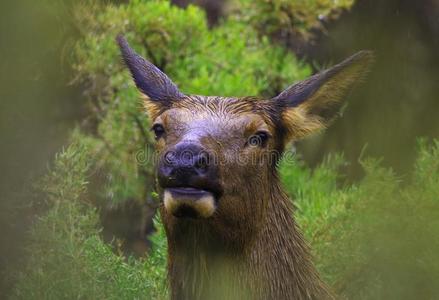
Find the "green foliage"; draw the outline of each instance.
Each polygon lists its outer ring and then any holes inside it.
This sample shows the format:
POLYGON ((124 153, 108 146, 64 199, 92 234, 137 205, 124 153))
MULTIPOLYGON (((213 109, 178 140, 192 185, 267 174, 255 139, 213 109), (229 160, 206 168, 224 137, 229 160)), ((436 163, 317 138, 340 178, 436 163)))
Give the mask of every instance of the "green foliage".
POLYGON ((105 87, 99 86, 99 90, 114 88, 123 88, 127 81, 128 76, 127 72, 121 72, 122 64, 117 64, 119 52, 113 38, 119 33, 124 33, 130 42, 139 53, 161 68, 188 94, 220 94, 225 96, 272 95, 292 82, 309 75, 310 69, 304 65, 298 64, 294 57, 282 48, 271 45, 267 39, 257 37, 256 32, 244 23, 233 20, 226 21, 222 25, 212 30, 208 29, 204 13, 198 7, 190 6, 184 10, 170 5, 168 1, 132 1, 128 4, 116 7, 112 6, 107 7, 99 14, 96 22, 90 25, 91 31, 77 49, 79 62, 76 66, 77 71, 84 76, 103 76, 110 80, 105 87), (121 73, 117 77, 115 73, 121 73))
POLYGON ((77 202, 81 200, 81 196, 86 192, 88 183, 86 175, 91 165, 91 159, 88 155, 89 145, 87 145, 87 141, 83 135, 77 131, 74 131, 71 138, 71 146, 55 156, 54 166, 42 180, 39 184, 42 190, 46 193, 49 204, 54 205, 61 199, 69 199, 65 201, 77 202))
POLYGON ((295 198, 295 205, 299 212, 304 212, 297 215, 298 220, 304 230, 307 236, 312 238, 312 240, 317 239, 323 226, 329 222, 335 216, 339 216, 345 209, 343 205, 345 201, 341 199, 344 195, 344 190, 336 188, 340 176, 337 169, 344 163, 342 156, 337 155, 335 156, 328 156, 324 162, 313 170, 308 168, 299 160, 293 160, 288 163, 285 161, 280 167, 280 175, 287 193, 295 198), (306 199, 312 199, 312 201, 306 201, 306 199))
POLYGON ((337 170, 343 162, 339 156, 329 158, 313 171, 298 163, 284 163, 281 167, 282 180, 290 195, 295 199, 297 219, 311 243, 320 271, 339 293, 350 299, 411 299, 415 298, 430 299, 437 298, 439 294, 436 288, 439 283, 439 221, 439 144, 437 140, 430 145, 422 139, 418 149, 418 156, 411 181, 403 185, 400 179, 390 170, 380 166, 379 161, 372 159, 365 159, 361 163, 366 174, 360 183, 337 188, 339 174, 337 170))
POLYGON ((342 0, 338 1, 326 0, 235 0, 233 1, 238 17, 251 23, 261 33, 265 35, 276 35, 308 38, 311 37, 311 29, 321 28, 323 20, 335 18, 339 15, 342 10, 348 9, 354 4, 354 0, 342 0))
POLYGON ((87 146, 82 143, 80 135, 76 134, 74 140, 68 148, 57 156, 53 169, 43 182, 43 187, 47 192, 48 199, 52 206, 48 213, 35 224, 30 235, 31 239, 28 249, 28 256, 27 267, 19 275, 19 282, 16 288, 14 298, 25 299, 72 299, 76 298, 97 299, 157 299, 166 297, 165 269, 166 255, 166 248, 163 230, 161 226, 157 224, 158 231, 154 236, 154 247, 151 256, 147 259, 136 260, 132 258, 125 259, 122 255, 114 253, 110 245, 104 243, 100 235, 99 217, 95 208, 89 204, 86 193, 91 156, 87 146))

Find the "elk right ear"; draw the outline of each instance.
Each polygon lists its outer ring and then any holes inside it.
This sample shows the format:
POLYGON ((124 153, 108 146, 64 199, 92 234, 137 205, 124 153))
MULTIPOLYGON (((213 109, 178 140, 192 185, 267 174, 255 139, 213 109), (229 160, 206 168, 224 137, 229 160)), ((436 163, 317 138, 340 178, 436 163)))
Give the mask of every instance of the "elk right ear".
POLYGON ((273 99, 275 105, 280 108, 282 125, 286 132, 286 140, 299 139, 327 127, 334 118, 337 117, 342 101, 343 97, 346 93, 353 85, 364 77, 373 61, 373 54, 369 51, 361 51, 342 62, 305 80, 295 84, 289 87, 273 99))
POLYGON ((154 65, 136 53, 129 45, 125 38, 120 34, 117 39, 122 55, 124 61, 131 73, 133 79, 137 87, 145 97, 145 106, 148 113, 152 119, 159 115, 164 109, 169 108, 172 102, 184 96, 166 74, 165 74, 154 65))

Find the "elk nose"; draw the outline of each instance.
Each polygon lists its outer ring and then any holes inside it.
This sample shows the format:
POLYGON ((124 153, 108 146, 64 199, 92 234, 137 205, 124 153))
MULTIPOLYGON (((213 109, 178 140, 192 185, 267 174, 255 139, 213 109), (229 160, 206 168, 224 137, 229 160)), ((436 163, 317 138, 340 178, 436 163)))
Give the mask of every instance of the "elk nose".
POLYGON ((215 173, 215 168, 212 163, 212 155, 199 144, 191 143, 185 142, 187 143, 180 143, 165 153, 160 163, 159 170, 159 180, 166 186, 190 186, 199 187, 196 185, 204 185, 203 181, 208 181, 215 173))
POLYGON ((223 192, 222 186, 219 179, 217 165, 213 156, 200 145, 196 143, 183 142, 178 144, 163 155, 158 167, 158 180, 160 185, 163 189, 163 200, 164 206, 167 212, 172 214, 176 217, 185 217, 196 218, 200 217, 207 218, 211 216, 216 210, 216 204, 223 192))

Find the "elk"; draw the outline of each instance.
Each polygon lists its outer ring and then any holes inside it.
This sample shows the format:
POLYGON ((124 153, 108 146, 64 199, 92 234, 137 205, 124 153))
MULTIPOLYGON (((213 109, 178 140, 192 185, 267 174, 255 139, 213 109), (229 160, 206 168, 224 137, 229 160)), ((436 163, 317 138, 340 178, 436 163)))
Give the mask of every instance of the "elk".
POLYGON ((355 82, 364 76, 374 56, 368 51, 361 51, 342 62, 305 80, 292 85, 275 97, 270 99, 186 95, 158 68, 137 54, 121 35, 117 39, 124 60, 141 95, 155 135, 158 160, 156 168, 161 202, 160 211, 168 242, 168 276, 170 283, 171 299, 330 299, 334 297, 327 285, 322 281, 313 264, 309 248, 294 219, 292 202, 282 189, 277 171, 277 164, 287 144, 324 128, 335 118, 342 98, 355 82))

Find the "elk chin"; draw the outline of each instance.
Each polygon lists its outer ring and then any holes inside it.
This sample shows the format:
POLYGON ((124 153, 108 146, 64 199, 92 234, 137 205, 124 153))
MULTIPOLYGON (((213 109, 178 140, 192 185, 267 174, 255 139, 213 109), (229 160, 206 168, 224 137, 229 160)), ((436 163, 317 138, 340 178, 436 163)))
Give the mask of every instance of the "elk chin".
POLYGON ((216 203, 214 194, 208 191, 204 190, 187 187, 182 187, 178 188, 166 188, 164 191, 164 205, 167 212, 179 218, 208 218, 213 215, 216 209, 216 203))

